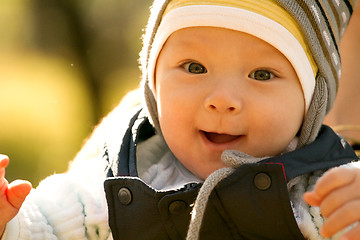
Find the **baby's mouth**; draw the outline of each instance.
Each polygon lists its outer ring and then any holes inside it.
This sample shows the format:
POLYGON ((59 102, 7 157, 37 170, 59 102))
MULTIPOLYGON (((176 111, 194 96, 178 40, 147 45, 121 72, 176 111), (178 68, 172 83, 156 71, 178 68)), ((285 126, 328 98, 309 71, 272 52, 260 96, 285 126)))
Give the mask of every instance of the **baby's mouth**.
POLYGON ((239 138, 242 135, 237 135, 221 134, 213 132, 205 132, 205 131, 203 132, 206 138, 211 142, 218 144, 228 143, 233 141, 239 138))

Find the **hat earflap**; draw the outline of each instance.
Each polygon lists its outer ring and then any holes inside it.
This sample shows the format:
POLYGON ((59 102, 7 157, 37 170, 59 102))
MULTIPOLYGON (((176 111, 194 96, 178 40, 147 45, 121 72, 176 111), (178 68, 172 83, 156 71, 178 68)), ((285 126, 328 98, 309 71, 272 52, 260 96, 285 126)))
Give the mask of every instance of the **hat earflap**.
POLYGON ((150 116, 149 120, 150 122, 154 127, 156 131, 156 133, 162 135, 162 132, 160 126, 158 115, 157 107, 157 103, 153 92, 150 87, 147 79, 145 82, 144 87, 143 85, 145 100, 146 106, 145 110, 146 109, 148 113, 148 116, 150 116))
POLYGON ((321 75, 317 75, 316 83, 312 99, 307 113, 305 116, 303 124, 300 133, 299 140, 297 148, 299 148, 312 142, 316 139, 322 124, 325 116, 327 112, 327 107, 329 98, 328 97, 328 89, 326 81, 321 75))

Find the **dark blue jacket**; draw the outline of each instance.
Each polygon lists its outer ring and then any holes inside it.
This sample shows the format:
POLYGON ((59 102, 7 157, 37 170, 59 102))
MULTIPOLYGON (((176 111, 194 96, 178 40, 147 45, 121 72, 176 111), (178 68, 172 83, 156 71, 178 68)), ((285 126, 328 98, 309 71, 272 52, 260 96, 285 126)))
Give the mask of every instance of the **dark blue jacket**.
MULTIPOLYGON (((350 146, 327 126, 323 126, 315 142, 300 149, 253 164, 244 164, 217 185, 210 196, 200 234, 200 239, 272 239, 277 240, 304 239, 296 223, 290 203, 287 187, 287 182, 298 176, 320 170, 324 170, 357 160, 357 157, 350 146)), ((106 148, 104 157, 108 164, 107 171, 108 178, 105 182, 105 189, 109 212, 109 223, 114 239, 144 240, 149 239, 185 239, 190 219, 190 213, 201 184, 189 184, 178 190, 166 191, 157 191, 147 185, 137 177, 136 162, 136 144, 150 137, 155 133, 147 118, 138 113, 131 119, 128 129, 122 138, 121 150, 114 153, 112 149, 106 148), (117 154, 118 158, 109 158, 110 154, 117 154)))

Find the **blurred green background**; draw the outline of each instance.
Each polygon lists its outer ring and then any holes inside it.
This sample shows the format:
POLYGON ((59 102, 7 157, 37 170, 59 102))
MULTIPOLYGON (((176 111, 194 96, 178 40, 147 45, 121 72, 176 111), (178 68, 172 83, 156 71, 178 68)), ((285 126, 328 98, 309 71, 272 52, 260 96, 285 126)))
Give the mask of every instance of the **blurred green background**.
POLYGON ((11 161, 6 171, 6 178, 10 181, 20 178, 30 180, 35 187, 44 178, 50 174, 64 172, 71 160, 80 149, 84 141, 101 118, 117 105, 126 92, 137 87, 140 79, 140 73, 138 69, 138 54, 141 49, 141 37, 149 14, 150 0, 89 0, 85 1, 67 0, 0 0, 0 152, 9 156, 11 161))

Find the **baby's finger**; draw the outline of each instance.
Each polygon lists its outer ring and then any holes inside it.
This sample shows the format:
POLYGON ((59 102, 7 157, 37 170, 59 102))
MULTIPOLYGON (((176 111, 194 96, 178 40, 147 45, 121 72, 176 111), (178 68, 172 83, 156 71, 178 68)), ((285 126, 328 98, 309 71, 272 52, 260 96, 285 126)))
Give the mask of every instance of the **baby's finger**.
POLYGON ((343 236, 342 236, 341 240, 359 240, 360 238, 360 225, 358 225, 352 229, 343 236))
POLYGON ((328 238, 332 236, 343 229, 359 221, 360 219, 360 200, 355 200, 357 201, 353 201, 349 202, 340 208, 333 212, 326 220, 321 230, 321 233, 323 236, 328 238))
POLYGON ((312 206, 319 206, 321 203, 321 199, 314 193, 316 192, 306 192, 303 196, 303 198, 307 204, 308 204, 312 206))
POLYGON ((7 166, 9 162, 9 160, 8 156, 0 154, 0 179, 4 178, 5 174, 5 169, 7 166))
POLYGON ((10 158, 6 155, 2 154, 0 154, 0 162, 4 159, 8 159, 10 158))
POLYGON ((5 192, 7 191, 8 185, 8 181, 4 178, 0 180, 0 202, 1 200, 1 199, 5 197, 6 198, 5 192))
POLYGON ((337 189, 328 194, 321 202, 320 207, 321 213, 325 218, 330 216, 337 209, 339 209, 347 203, 351 201, 356 201, 356 200, 360 201, 360 191, 354 191, 354 189, 360 189, 360 181, 355 180, 352 184, 351 184, 347 186, 340 188, 337 189))
POLYGON ((14 182, 10 183, 7 192, 7 197, 9 202, 14 208, 19 209, 24 201, 26 197, 30 192, 32 187, 30 182, 22 180, 15 180, 14 182))
POLYGON ((0 154, 0 169, 2 169, 6 168, 9 162, 9 160, 8 156, 0 154))
POLYGON ((338 188, 342 187, 349 184, 354 181, 359 170, 354 171, 354 169, 341 168, 337 167, 339 168, 334 168, 325 173, 318 181, 316 184, 314 191, 319 198, 321 199, 323 198, 331 192, 338 188))

